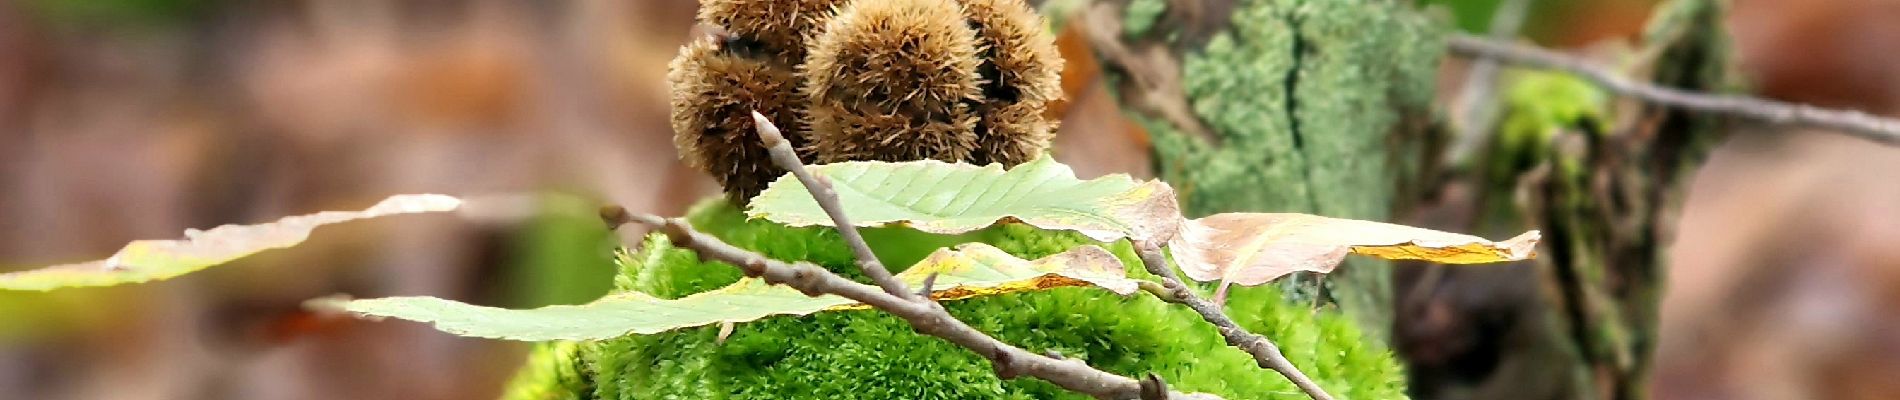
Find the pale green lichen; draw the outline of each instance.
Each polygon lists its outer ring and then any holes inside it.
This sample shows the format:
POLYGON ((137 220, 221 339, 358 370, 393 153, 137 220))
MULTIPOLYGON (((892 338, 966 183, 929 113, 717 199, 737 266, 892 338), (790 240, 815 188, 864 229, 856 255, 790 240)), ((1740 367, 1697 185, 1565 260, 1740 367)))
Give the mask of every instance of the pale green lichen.
POLYGON ((1349 217, 1381 217, 1388 200, 1384 140, 1403 113, 1428 107, 1442 40, 1430 20, 1397 10, 1398 6, 1378 1, 1269 1, 1240 1, 1228 30, 1213 37, 1200 51, 1187 54, 1182 73, 1193 110, 1221 141, 1217 146, 1160 124, 1147 124, 1157 137, 1164 175, 1196 185, 1186 196, 1186 209, 1199 214, 1267 208, 1306 211, 1349 217))
MULTIPOLYGON (((776 399, 799 398, 882 399, 1019 399, 1084 398, 1035 379, 1000 380, 983 358, 938 339, 916 334, 905 322, 875 311, 850 311, 771 319, 739 325, 723 345, 715 342, 717 327, 696 328, 655 335, 627 337, 588 344, 583 355, 597 399, 776 399)), ((1175 389, 1216 393, 1231 399, 1304 398, 1290 383, 1270 371, 1258 368, 1247 354, 1226 346, 1214 330, 1190 311, 1143 294, 1126 297, 1093 288, 1062 288, 1048 291, 995 296, 945 303, 954 316, 1004 341, 1039 352, 1052 350, 1113 372, 1130 375, 1157 373, 1175 389)), ((1268 290, 1234 298, 1232 313, 1242 325, 1278 341, 1289 358, 1340 398, 1402 398, 1401 372, 1389 352, 1341 316, 1287 304, 1268 290)), ((740 246, 769 254, 800 254, 832 270, 856 276, 847 251, 831 229, 782 227, 765 221, 749 221, 721 200, 698 208, 688 218, 695 226, 740 246)), ((722 264, 701 262, 690 251, 674 248, 661 236, 652 236, 639 251, 623 256, 622 286, 666 298, 714 288, 737 278, 736 269, 722 264)), ((1091 242, 1078 234, 1043 231, 1020 225, 1004 225, 966 236, 1030 259, 1091 242)), ((1128 244, 1110 246, 1131 266, 1136 265, 1128 244)), ((1142 270, 1130 268, 1135 276, 1147 276, 1142 270)))

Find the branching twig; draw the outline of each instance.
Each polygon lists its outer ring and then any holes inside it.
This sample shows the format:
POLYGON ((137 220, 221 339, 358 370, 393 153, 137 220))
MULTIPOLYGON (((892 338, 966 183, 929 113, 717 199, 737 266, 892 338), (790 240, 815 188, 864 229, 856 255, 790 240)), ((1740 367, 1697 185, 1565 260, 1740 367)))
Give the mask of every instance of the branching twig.
POLYGON ((1160 248, 1149 243, 1137 243, 1138 252, 1146 270, 1162 278, 1167 295, 1156 294, 1163 300, 1184 305, 1200 314, 1205 321, 1215 326, 1229 345, 1239 348, 1253 355, 1259 366, 1280 373, 1315 400, 1332 400, 1331 396, 1289 361, 1274 343, 1262 336, 1247 331, 1225 314, 1221 306, 1208 301, 1191 291, 1177 276, 1168 264, 1160 248))
POLYGON ((859 253, 859 264, 880 286, 857 283, 816 265, 802 262, 788 264, 726 243, 715 237, 694 230, 683 220, 661 218, 649 215, 632 215, 617 209, 604 210, 602 214, 614 226, 631 222, 647 225, 672 239, 675 245, 695 251, 702 257, 738 266, 746 276, 764 279, 766 283, 788 285, 809 296, 831 294, 857 301, 894 315, 906 321, 918 332, 940 338, 970 350, 991 361, 997 375, 1005 379, 1032 376, 1072 391, 1103 399, 1155 398, 1156 392, 1175 399, 1214 398, 1203 394, 1188 394, 1170 391, 1156 378, 1138 380, 1095 369, 1083 362, 1040 355, 1000 341, 954 318, 939 304, 926 296, 910 292, 873 257, 854 226, 847 222, 835 196, 826 182, 809 174, 781 138, 775 137, 778 129, 755 113, 759 131, 781 167, 795 173, 838 225, 838 229, 859 253))
POLYGON ((901 297, 913 297, 877 258, 859 232, 849 221, 830 182, 824 178, 811 174, 805 167, 788 141, 784 139, 779 129, 763 115, 755 111, 751 115, 755 123, 755 128, 763 144, 768 150, 774 163, 783 169, 790 171, 808 190, 816 201, 831 219, 842 237, 855 253, 856 262, 866 276, 888 293, 901 297))
POLYGON ((1448 43, 1451 51, 1465 56, 1495 59, 1509 63, 1562 71, 1577 75, 1615 93, 1649 102, 1693 111, 1726 114, 1750 118, 1772 123, 1803 125, 1827 129, 1889 145, 1900 145, 1900 121, 1880 117, 1857 111, 1829 109, 1742 96, 1712 95, 1659 86, 1623 77, 1611 69, 1554 51, 1468 36, 1452 36, 1448 43))

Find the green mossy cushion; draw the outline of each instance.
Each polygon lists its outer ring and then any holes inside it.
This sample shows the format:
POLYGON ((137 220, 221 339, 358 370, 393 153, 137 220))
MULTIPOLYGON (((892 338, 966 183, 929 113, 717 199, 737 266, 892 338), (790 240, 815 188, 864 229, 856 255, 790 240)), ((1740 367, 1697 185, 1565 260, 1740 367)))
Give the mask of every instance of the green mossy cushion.
MULTIPOLYGON (((778 317, 739 325, 724 344, 716 343, 717 326, 588 343, 544 345, 510 389, 511 399, 1024 399, 1085 398, 1036 379, 999 380, 985 359, 941 340, 917 334, 902 320, 874 311, 844 311, 797 317, 778 317)), ((1306 398, 1289 381, 1257 366, 1247 354, 1226 346, 1213 328, 1184 307, 1169 305, 1143 293, 1125 297, 1096 288, 1061 288, 1040 292, 1011 294, 948 302, 945 306, 958 318, 1004 341, 1037 352, 1051 350, 1112 372, 1132 376, 1154 372, 1178 390, 1214 393, 1229 399, 1306 398)), ((1274 339, 1296 365, 1341 399, 1402 399, 1400 368, 1388 351, 1341 315, 1283 303, 1272 288, 1235 290, 1229 311, 1243 326, 1274 339)), ((789 228, 761 220, 749 221, 725 201, 711 201, 695 209, 688 218, 698 229, 778 259, 810 261, 855 278, 860 276, 837 232, 826 228, 789 228)), ((702 262, 690 251, 673 247, 663 236, 653 235, 635 252, 623 255, 616 290, 638 290, 669 299, 723 286, 739 279, 738 270, 724 264, 702 262)), ((950 237, 893 228, 866 230, 866 235, 889 265, 910 265, 932 249, 964 241, 983 241, 1025 258, 1036 258, 1092 242, 1076 234, 1043 232, 1018 224, 950 237)), ((1145 277, 1126 243, 1108 246, 1123 257, 1133 275, 1145 277)))

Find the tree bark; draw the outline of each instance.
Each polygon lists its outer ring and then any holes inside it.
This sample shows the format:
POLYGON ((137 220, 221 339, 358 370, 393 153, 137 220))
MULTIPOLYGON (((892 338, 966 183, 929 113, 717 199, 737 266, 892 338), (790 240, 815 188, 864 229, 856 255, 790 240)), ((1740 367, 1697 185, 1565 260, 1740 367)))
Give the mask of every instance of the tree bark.
MULTIPOLYGON (((1430 137, 1426 131, 1437 66, 1443 52, 1442 27, 1401 2, 1372 0, 1130 0, 1094 2, 1082 9, 1072 24, 1082 24, 1126 115, 1137 121, 1151 140, 1156 174, 1176 187, 1189 217, 1226 212, 1299 212, 1358 219, 1386 220, 1412 189, 1401 185, 1427 163, 1430 137)), ((1391 279, 1386 263, 1355 259, 1329 276, 1299 275, 1272 287, 1240 291, 1230 308, 1273 297, 1343 310, 1380 338, 1391 320, 1391 279)))

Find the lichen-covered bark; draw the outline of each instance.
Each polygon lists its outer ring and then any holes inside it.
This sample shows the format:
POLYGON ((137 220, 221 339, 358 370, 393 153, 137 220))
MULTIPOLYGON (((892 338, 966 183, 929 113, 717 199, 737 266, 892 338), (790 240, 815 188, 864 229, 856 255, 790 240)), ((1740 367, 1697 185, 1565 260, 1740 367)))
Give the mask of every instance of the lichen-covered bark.
MULTIPOLYGON (((1429 107, 1438 61, 1443 52, 1441 27, 1397 1, 1365 0, 1137 0, 1099 5, 1076 23, 1122 28, 1121 37, 1095 41, 1130 115, 1141 121, 1154 140, 1157 173, 1179 189, 1186 211, 1193 215, 1243 211, 1306 212, 1338 217, 1380 220, 1389 219, 1399 178, 1418 149, 1411 139, 1422 134, 1419 122, 1429 107)), ((1308 302, 1322 300, 1336 304, 1372 329, 1382 330, 1390 320, 1390 278, 1382 263, 1354 260, 1316 286, 1311 278, 1290 280, 1288 298, 1308 302)))
MULTIPOLYGON (((1722 135, 1717 117, 1649 106, 1636 112, 1656 125, 1627 127, 1607 139, 1592 141, 1585 155, 1558 154, 1557 170, 1589 169, 1557 174, 1533 189, 1541 199, 1527 217, 1551 228, 1550 256, 1541 262, 1561 294, 1556 318, 1579 361, 1575 367, 1586 380, 1576 385, 1578 398, 1619 399, 1645 399, 1664 271, 1665 234, 1686 189, 1687 177, 1722 135)), ((1732 85, 1723 20, 1726 5, 1720 0, 1679 0, 1662 5, 1645 40, 1659 51, 1653 81, 1662 86, 1712 92, 1726 90, 1732 85)))

